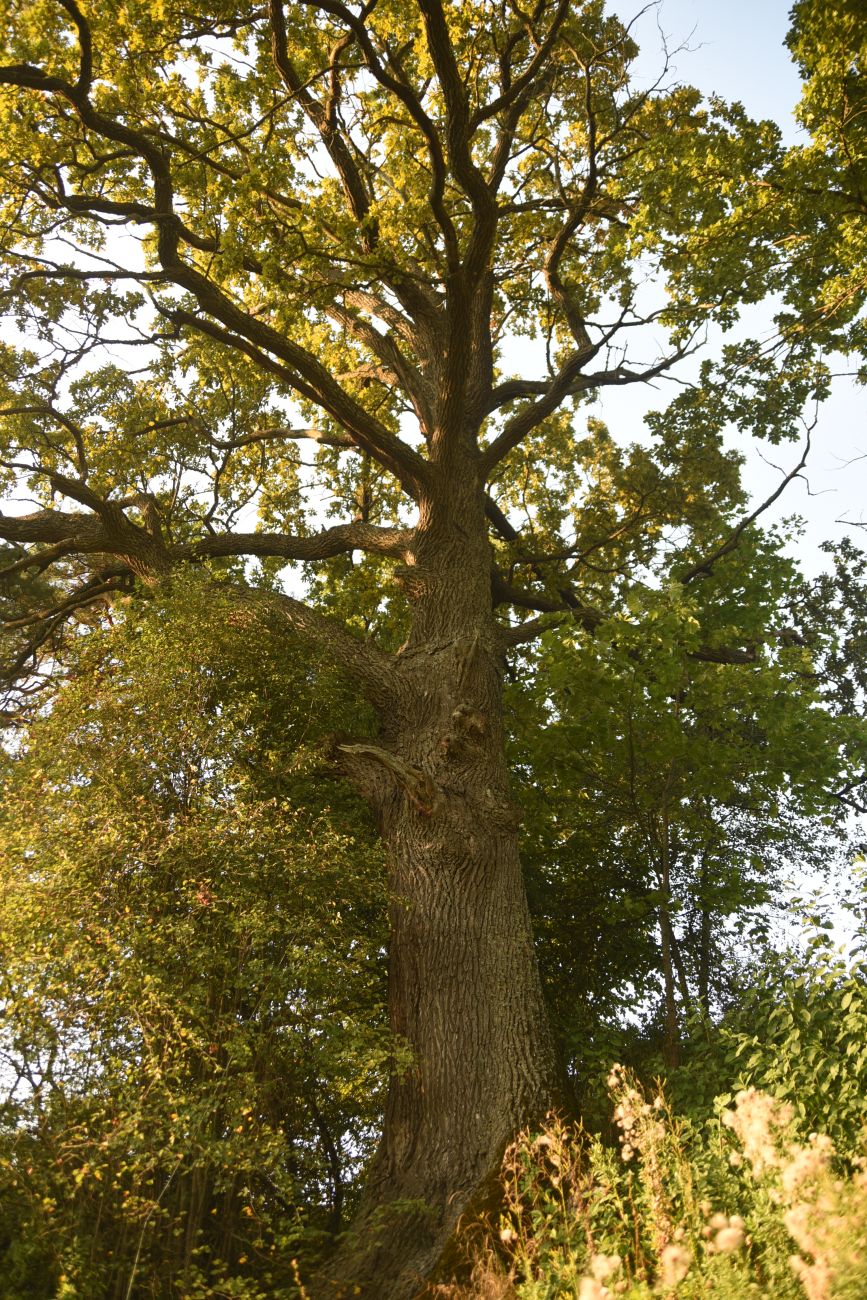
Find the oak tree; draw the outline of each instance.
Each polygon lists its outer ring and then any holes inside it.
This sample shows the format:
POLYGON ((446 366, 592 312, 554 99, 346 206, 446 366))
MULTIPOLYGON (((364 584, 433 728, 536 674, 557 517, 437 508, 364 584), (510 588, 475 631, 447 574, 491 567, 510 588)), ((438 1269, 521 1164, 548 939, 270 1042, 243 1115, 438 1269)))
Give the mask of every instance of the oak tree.
MULTIPOLYGON (((431 1271, 458 1219, 484 1186, 516 1128, 558 1097, 558 1068, 536 964, 505 751, 502 678, 509 653, 561 617, 589 636, 627 595, 606 577, 666 546, 679 554, 676 582, 699 582, 729 555, 753 517, 738 518, 737 465, 721 441, 727 418, 777 439, 792 430, 817 381, 806 341, 791 350, 784 381, 764 357, 739 354, 715 386, 708 372, 653 429, 654 449, 634 448, 627 482, 612 485, 604 464, 612 439, 596 420, 577 438, 581 407, 608 389, 662 380, 691 357, 710 323, 732 326, 741 303, 760 300, 786 249, 755 222, 756 182, 779 164, 778 130, 661 75, 655 86, 632 83, 633 36, 595 0, 447 4, 440 0, 305 0, 292 6, 141 0, 95 6, 75 0, 15 0, 5 6, 0 107, 3 139, 2 296, 13 329, 2 355, 2 468, 9 491, 25 480, 37 508, 11 509, 0 518, 11 639, 8 712, 52 680, 76 627, 138 585, 165 585, 182 566, 203 565, 254 657, 265 630, 336 664, 376 713, 377 733, 336 737, 333 760, 373 810, 390 863, 389 1016, 413 1063, 393 1076, 356 1231, 330 1275, 384 1297, 408 1295, 431 1271), (692 523, 678 542, 667 530, 678 519, 692 523)), ((752 663, 758 643, 732 620, 691 634, 685 652, 694 662, 752 663)))

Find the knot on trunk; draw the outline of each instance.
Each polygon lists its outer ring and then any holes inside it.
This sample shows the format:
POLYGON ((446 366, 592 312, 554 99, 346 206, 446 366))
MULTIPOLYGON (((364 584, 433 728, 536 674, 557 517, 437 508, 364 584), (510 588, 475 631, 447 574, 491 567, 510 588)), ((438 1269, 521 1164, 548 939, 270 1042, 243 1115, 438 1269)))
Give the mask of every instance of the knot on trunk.
POLYGON ((338 746, 341 752, 359 758, 366 759, 382 766, 390 773, 399 786, 403 788, 414 807, 425 816, 433 816, 445 802, 443 792, 430 775, 421 768, 405 761, 381 747, 369 744, 345 744, 338 746))
POLYGON ((524 819, 524 814, 522 809, 504 794, 498 795, 488 787, 477 802, 485 818, 498 829, 510 833, 517 831, 524 819))
POLYGON ((470 740, 479 741, 484 735, 487 730, 485 716, 481 710, 465 702, 460 702, 452 712, 452 722, 455 733, 470 740))
POLYGON ((443 738, 441 745, 445 755, 456 758, 462 754, 468 754, 479 748, 487 730, 486 718, 483 711, 466 702, 461 702, 453 710, 450 721, 451 725, 449 733, 443 738))

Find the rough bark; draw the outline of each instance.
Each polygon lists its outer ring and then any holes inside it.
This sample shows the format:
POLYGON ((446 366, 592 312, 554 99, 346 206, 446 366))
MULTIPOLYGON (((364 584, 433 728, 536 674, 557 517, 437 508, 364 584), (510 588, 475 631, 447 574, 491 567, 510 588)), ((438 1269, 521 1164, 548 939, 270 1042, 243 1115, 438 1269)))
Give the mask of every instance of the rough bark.
POLYGON ((381 1145, 371 1168, 361 1211, 340 1252, 315 1285, 321 1295, 361 1294, 399 1300, 415 1295, 430 1275, 452 1231, 485 1182, 495 1176, 505 1147, 522 1124, 543 1114, 553 1101, 555 1070, 517 847, 519 813, 509 796, 501 697, 503 644, 491 610, 490 557, 484 530, 484 499, 480 488, 464 494, 453 476, 448 504, 432 502, 404 577, 415 612, 413 634, 399 658, 397 701, 377 744, 344 748, 346 767, 375 808, 389 857, 392 888, 389 988, 391 1028, 412 1046, 413 1067, 390 1083, 381 1145))

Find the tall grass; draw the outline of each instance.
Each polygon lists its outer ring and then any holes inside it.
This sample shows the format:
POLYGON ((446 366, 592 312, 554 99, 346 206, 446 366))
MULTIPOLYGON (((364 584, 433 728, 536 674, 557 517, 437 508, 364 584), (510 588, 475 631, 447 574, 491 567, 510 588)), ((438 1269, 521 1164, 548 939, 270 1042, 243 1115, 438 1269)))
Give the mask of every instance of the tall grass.
POLYGON ((554 1300, 555 1296, 588 1300, 714 1297, 723 1300, 864 1300, 867 1295, 867 1158, 840 1158, 826 1134, 797 1135, 792 1105, 752 1088, 739 1091, 729 1108, 720 1107, 703 1124, 674 1115, 662 1088, 644 1089, 630 1070, 615 1065, 608 1081, 618 1142, 609 1145, 552 1115, 541 1133, 524 1133, 507 1152, 503 1165, 504 1211, 476 1252, 471 1285, 439 1289, 441 1296, 479 1300, 554 1300))

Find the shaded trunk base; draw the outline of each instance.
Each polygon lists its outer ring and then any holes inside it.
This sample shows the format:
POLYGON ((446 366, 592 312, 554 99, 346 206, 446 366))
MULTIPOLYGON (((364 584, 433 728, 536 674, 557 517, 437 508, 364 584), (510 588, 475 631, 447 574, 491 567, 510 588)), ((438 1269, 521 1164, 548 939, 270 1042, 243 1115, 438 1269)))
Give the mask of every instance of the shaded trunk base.
POLYGON ((311 1300, 348 1300, 349 1296, 369 1300, 419 1300, 436 1295, 437 1283, 468 1282, 472 1267, 469 1248, 473 1225, 494 1218, 502 1205, 501 1163, 510 1138, 503 1141, 502 1149, 487 1175, 480 1178, 472 1190, 442 1196, 439 1203, 406 1197, 385 1198, 377 1205, 362 1206, 353 1228, 345 1234, 336 1253, 307 1289, 311 1300))

